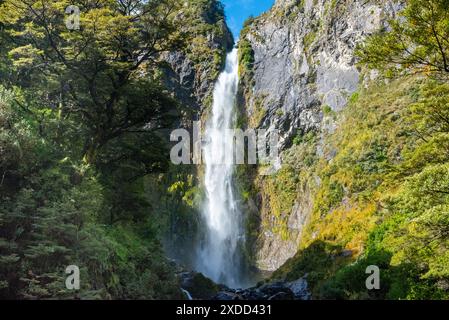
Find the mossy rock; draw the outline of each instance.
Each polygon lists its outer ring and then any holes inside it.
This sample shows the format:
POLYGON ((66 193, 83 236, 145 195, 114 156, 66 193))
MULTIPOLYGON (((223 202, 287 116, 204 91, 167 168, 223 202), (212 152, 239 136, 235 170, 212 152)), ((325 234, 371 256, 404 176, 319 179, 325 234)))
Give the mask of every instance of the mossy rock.
POLYGON ((187 273, 182 275, 182 287, 189 292, 194 299, 210 299, 217 294, 221 290, 220 286, 213 282, 213 281, 206 277, 201 273, 187 273))

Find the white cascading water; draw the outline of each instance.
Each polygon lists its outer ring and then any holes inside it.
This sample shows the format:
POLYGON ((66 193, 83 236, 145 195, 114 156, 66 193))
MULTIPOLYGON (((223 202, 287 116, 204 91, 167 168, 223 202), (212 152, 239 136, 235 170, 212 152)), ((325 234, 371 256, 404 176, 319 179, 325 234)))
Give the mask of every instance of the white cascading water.
POLYGON ((214 89, 212 113, 205 131, 205 137, 206 143, 203 148, 203 154, 205 165, 205 171, 204 182, 206 194, 203 210, 203 215, 206 228, 204 238, 200 246, 197 269, 216 282, 235 288, 242 286, 240 262, 238 250, 238 244, 242 238, 241 215, 235 200, 232 179, 233 181, 234 166, 228 157, 233 154, 233 143, 232 136, 225 134, 229 129, 233 129, 235 125, 234 108, 238 85, 238 67, 237 48, 227 55, 225 69, 219 77, 214 89))

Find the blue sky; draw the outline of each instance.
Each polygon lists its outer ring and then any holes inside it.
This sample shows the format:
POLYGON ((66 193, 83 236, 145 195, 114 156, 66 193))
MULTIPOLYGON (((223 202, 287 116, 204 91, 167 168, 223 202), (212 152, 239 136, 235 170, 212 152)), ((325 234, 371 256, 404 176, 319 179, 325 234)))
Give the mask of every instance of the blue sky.
POLYGON ((244 22, 250 15, 257 16, 271 8, 275 0, 221 0, 225 6, 225 10, 227 18, 227 22, 235 37, 238 38, 241 29, 244 22))

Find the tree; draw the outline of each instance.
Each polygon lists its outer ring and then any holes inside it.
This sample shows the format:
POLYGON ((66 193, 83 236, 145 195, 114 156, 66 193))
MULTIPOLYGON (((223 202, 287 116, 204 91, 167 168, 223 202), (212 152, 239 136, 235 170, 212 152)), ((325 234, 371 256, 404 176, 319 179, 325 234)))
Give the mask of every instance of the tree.
POLYGON ((367 63, 369 67, 386 71, 390 75, 394 75, 399 72, 432 74, 439 77, 447 77, 449 73, 449 0, 409 0, 405 8, 397 19, 389 21, 389 27, 369 37, 365 43, 357 49, 357 53, 363 63, 367 63))
MULTIPOLYGON (((5 0, 0 9, 0 20, 10 41, 9 58, 14 68, 4 81, 28 89, 29 96, 26 100, 36 102, 39 106, 57 111, 61 118, 69 118, 75 122, 83 139, 81 147, 86 163, 97 163, 99 152, 107 149, 110 143, 118 139, 142 141, 149 137, 154 140, 155 134, 159 129, 168 127, 176 114, 176 103, 160 83, 157 65, 160 53, 179 47, 182 43, 183 35, 175 16, 182 4, 175 0, 117 0, 82 1, 77 4, 80 10, 80 30, 67 29, 65 10, 73 2, 66 0, 5 0)), ((117 161, 124 156, 116 153, 109 161, 117 161)))
MULTIPOLYGON (((168 164, 169 152, 164 150, 165 141, 160 137, 177 117, 178 106, 163 84, 164 51, 180 50, 198 69, 217 71, 222 65, 209 57, 222 56, 226 48, 215 45, 216 37, 223 37, 227 30, 223 28, 223 12, 218 0, 82 0, 78 2, 61 0, 0 0, 0 298, 13 299, 81 298, 94 299, 163 299, 183 297, 173 268, 166 259, 160 241, 164 220, 152 202, 158 202, 167 191, 167 182, 161 183, 162 175, 155 175, 156 192, 148 192, 146 179, 139 178, 168 164), (81 289, 75 292, 65 288, 66 268, 69 264, 79 266, 81 274, 81 289), (80 30, 68 30, 65 23, 65 8, 72 3, 78 5, 81 13, 80 30), (189 35, 189 45, 184 46, 185 34, 189 35)), ((207 76, 209 72, 197 72, 207 76)))

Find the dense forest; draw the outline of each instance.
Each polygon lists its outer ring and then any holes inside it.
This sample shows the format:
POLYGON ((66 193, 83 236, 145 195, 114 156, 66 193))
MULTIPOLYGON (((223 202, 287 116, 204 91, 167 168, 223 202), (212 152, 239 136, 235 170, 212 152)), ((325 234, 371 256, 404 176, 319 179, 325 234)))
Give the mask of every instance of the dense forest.
POLYGON ((167 131, 179 122, 182 114, 191 111, 177 100, 164 81, 163 72, 166 65, 162 55, 167 52, 180 51, 193 56, 198 67, 215 69, 215 73, 221 68, 223 49, 208 47, 207 36, 214 32, 218 34, 223 23, 223 9, 217 1, 191 0, 186 6, 178 0, 148 1, 83 1, 78 4, 82 13, 79 30, 67 30, 65 9, 72 1, 11 1, 0 2, 0 247, 0 297, 12 299, 55 298, 151 298, 183 298, 173 269, 162 250, 155 206, 146 186, 148 177, 155 179, 168 170, 169 158, 167 131), (68 291, 65 287, 65 268, 69 265, 81 266, 81 291, 68 291))

